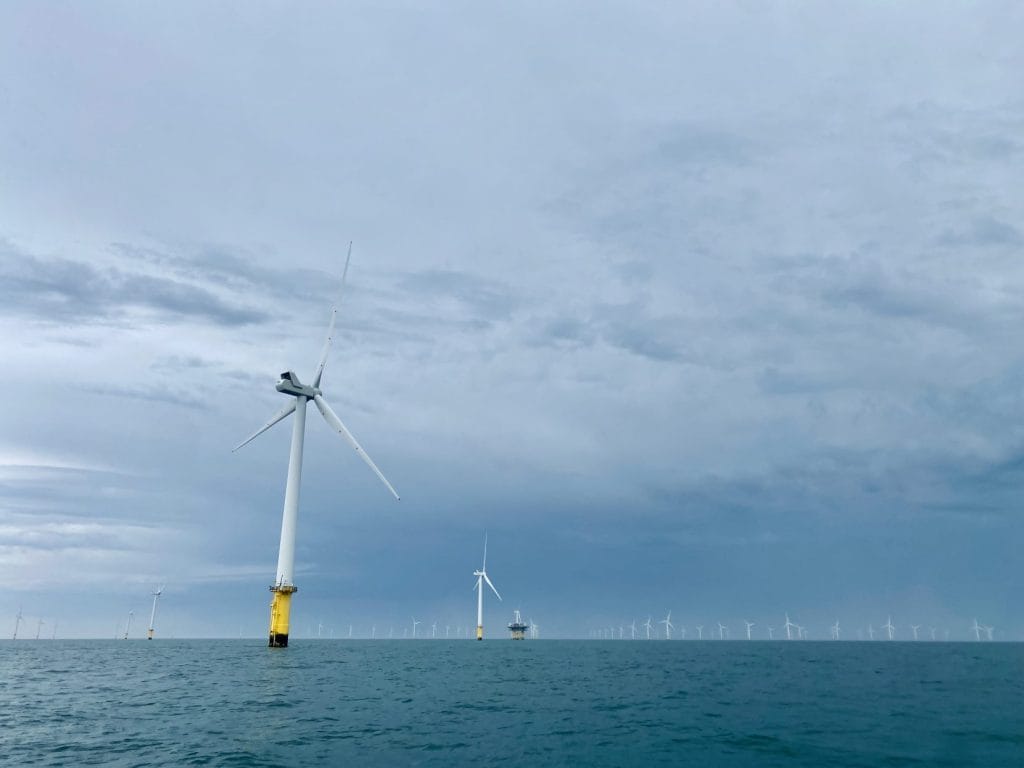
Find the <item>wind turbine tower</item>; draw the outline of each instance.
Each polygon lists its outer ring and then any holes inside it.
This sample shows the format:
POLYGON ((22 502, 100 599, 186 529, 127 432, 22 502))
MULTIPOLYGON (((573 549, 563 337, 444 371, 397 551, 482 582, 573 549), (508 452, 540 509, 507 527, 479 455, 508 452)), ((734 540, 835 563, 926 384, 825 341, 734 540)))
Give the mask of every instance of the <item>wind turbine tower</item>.
POLYGON ((16 623, 13 634, 12 640, 16 640, 20 623, 23 621, 22 610, 20 607, 18 613, 16 617, 16 623))
POLYGON ((129 611, 125 631, 122 639, 128 640, 130 629, 134 613, 134 611, 129 611))
POLYGON ((40 617, 37 624, 37 632, 35 636, 35 640, 39 640, 40 636, 41 628, 45 622, 40 617))
POLYGON ((757 624, 747 621, 745 621, 747 637, 748 642, 751 638, 751 630, 757 624))
MULTIPOLYGON (((236 451, 279 422, 294 413, 293 426, 285 493, 276 581, 270 588, 272 595, 268 646, 273 647, 288 647, 291 596, 298 590, 294 580, 294 562, 299 493, 301 477, 306 409, 308 402, 312 400, 327 423, 342 436, 384 484, 397 501, 400 496, 351 434, 322 396, 320 385, 332 341, 337 313, 336 305, 332 310, 327 336, 319 362, 310 385, 303 385, 291 370, 282 373, 276 387, 278 392, 293 398, 263 426, 232 450, 236 451)), ((342 277, 342 289, 345 283, 351 252, 351 242, 342 277)))
POLYGON ((895 626, 891 624, 891 616, 888 616, 886 624, 881 628, 886 629, 888 634, 888 638, 890 641, 893 640, 895 626))
POLYGON ((784 626, 786 631, 786 636, 787 640, 792 640, 791 630, 797 626, 791 622, 788 616, 788 611, 785 615, 785 622, 784 626))
POLYGON ((152 593, 153 597, 153 601, 149 626, 147 632, 147 639, 152 640, 154 636, 154 629, 155 615, 157 607, 157 602, 162 593, 164 586, 161 586, 160 588, 152 593))
POLYGON ((674 626, 670 620, 671 616, 671 611, 668 611, 667 615, 665 619, 658 621, 665 625, 665 634, 666 640, 671 639, 671 631, 674 626))
POLYGON ((474 571, 474 576, 477 577, 476 587, 478 594, 477 617, 476 640, 483 640, 483 587, 485 582, 499 599, 502 599, 500 595, 487 575, 486 570, 487 540, 487 536, 485 533, 485 538, 483 560, 483 564, 480 570, 474 571))

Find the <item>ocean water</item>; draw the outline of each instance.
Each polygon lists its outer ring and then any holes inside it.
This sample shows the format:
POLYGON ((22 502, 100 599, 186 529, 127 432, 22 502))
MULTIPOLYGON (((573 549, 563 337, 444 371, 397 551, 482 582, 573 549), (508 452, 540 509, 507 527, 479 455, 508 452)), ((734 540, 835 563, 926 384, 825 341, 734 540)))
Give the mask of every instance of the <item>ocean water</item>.
POLYGON ((38 641, 0 641, 0 764, 23 766, 293 766, 306 765, 399 766, 521 765, 644 766, 1024 766, 1024 645, 999 643, 554 641, 295 641, 287 650, 270 650, 260 640, 38 641))

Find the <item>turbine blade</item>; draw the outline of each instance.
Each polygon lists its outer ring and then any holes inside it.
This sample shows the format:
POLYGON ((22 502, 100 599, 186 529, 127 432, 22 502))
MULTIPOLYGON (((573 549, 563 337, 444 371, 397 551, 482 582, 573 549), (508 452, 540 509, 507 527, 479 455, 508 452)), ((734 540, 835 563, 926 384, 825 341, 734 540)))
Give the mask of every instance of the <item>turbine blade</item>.
POLYGON ((321 395, 316 395, 314 401, 326 422, 344 437, 358 454, 374 472, 396 499, 400 499, 399 495, 390 483, 358 443, 349 431, 326 402, 321 395))
POLYGON ((337 309, 341 302, 341 297, 343 293, 352 250, 352 242, 350 241, 341 283, 341 289, 337 300, 332 308, 331 316, 327 335, 316 372, 313 379, 312 386, 319 387, 326 364, 330 347, 332 343, 337 313, 337 309))
POLYGON ((292 398, 288 404, 274 415, 270 420, 254 433, 241 443, 232 449, 232 453, 244 446, 295 411, 297 401, 292 398))
POLYGON ((483 563, 482 570, 485 571, 486 569, 487 544, 488 535, 485 531, 485 538, 483 558, 483 563))
POLYGON ((490 587, 495 594, 499 600, 503 600, 485 572, 482 577, 490 587))

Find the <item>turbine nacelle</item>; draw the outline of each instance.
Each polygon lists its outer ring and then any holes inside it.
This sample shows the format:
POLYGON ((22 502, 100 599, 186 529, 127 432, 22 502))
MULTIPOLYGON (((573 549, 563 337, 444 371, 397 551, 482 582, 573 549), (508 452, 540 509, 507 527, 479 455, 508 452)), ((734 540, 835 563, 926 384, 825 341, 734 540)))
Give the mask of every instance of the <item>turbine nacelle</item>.
POLYGON ((317 387, 305 385, 301 384, 296 374, 292 371, 287 371, 280 374, 280 378, 275 387, 278 392, 298 397, 303 397, 314 401, 315 397, 322 394, 321 390, 317 387))

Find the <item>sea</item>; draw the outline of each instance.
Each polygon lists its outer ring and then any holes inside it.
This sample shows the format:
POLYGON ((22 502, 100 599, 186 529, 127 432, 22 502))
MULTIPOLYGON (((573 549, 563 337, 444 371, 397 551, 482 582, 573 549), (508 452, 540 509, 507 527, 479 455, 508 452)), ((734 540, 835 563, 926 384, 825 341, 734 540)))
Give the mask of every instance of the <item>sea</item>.
POLYGON ((986 766, 1024 766, 1024 643, 733 641, 294 640, 288 649, 268 649, 262 640, 160 640, 0 641, 0 766, 492 766, 986 766))

